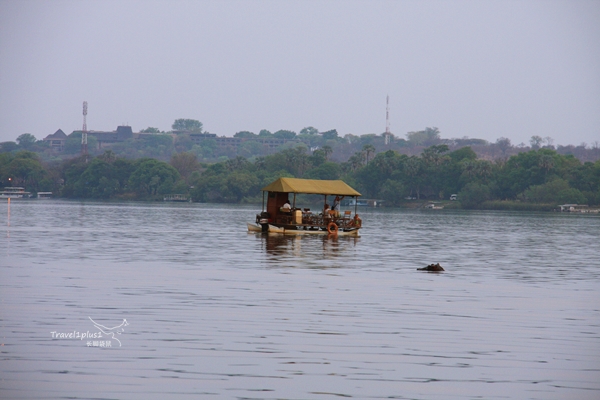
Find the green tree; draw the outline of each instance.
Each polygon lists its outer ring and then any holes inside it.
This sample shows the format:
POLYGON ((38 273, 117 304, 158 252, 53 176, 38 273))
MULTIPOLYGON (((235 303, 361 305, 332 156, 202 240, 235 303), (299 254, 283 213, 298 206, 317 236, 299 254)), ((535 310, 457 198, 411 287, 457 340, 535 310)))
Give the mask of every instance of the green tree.
POLYGON ((477 164, 476 165, 475 171, 478 177, 484 182, 485 182, 492 176, 493 170, 493 166, 491 162, 486 160, 478 160, 477 164))
POLYGON ((148 128, 141 130, 140 133, 148 133, 157 134, 162 132, 157 128, 153 127, 148 127, 148 128))
POLYGON ((490 190, 488 186, 474 182, 469 183, 459 192, 458 197, 462 207, 469 209, 475 208, 484 202, 490 199, 490 190))
POLYGON ((238 157, 231 159, 227 160, 224 164, 227 171, 242 171, 250 169, 252 165, 246 158, 239 156, 238 157))
POLYGON ((26 133, 19 135, 16 140, 19 146, 20 146, 24 149, 28 149, 32 148, 35 144, 37 140, 35 136, 29 133, 26 133))
POLYGON ((477 155, 472 149, 472 148, 467 146, 454 151, 450 153, 449 152, 449 157, 455 162, 459 162, 465 159, 472 160, 473 160, 477 159, 477 155))
POLYGON ((16 142, 8 141, 6 142, 4 142, 0 143, 0 153, 12 152, 18 149, 18 145, 16 142))
POLYGON ((227 177, 223 189, 224 196, 228 201, 239 202, 245 197, 254 194, 255 191, 258 191, 258 178, 252 174, 240 172, 234 172, 227 177))
POLYGON ((324 150, 322 149, 316 149, 313 153, 311 158, 311 162, 313 166, 317 167, 321 165, 326 162, 326 154, 324 150))
POLYGON ((531 137, 530 142, 529 140, 532 149, 536 150, 540 148, 543 141, 543 138, 539 136, 536 135, 531 137))
POLYGON ((180 175, 176 169, 167 163, 153 159, 139 159, 135 170, 131 175, 129 182, 130 187, 140 195, 152 195, 168 193, 172 187, 179 179, 180 175))
POLYGON ((172 166, 178 171, 180 175, 185 181, 189 181, 192 173, 196 171, 200 170, 201 166, 195 154, 190 152, 183 152, 172 155, 170 162, 171 166, 172 166))
POLYGON ((539 157, 539 160, 538 165, 544 170, 546 174, 554 167, 554 159, 552 155, 546 154, 544 154, 539 157))
POLYGON ((305 177, 309 179, 330 180, 336 180, 340 178, 341 174, 341 167, 339 164, 331 162, 326 162, 316 167, 309 169, 306 173, 305 177))
POLYGON ((503 137, 502 137, 496 140, 495 147, 499 149, 502 155, 505 156, 508 151, 512 146, 510 139, 503 137))
POLYGON ((524 192, 524 198, 529 201, 537 203, 560 204, 568 203, 583 204, 587 204, 587 200, 583 194, 577 189, 571 188, 568 182, 565 180, 558 178, 544 184, 532 186, 524 192))
POLYGON ((86 157, 78 157, 66 160, 60 165, 59 171, 61 178, 64 184, 61 191, 62 196, 68 198, 75 197, 75 185, 89 165, 86 161, 86 157))
POLYGON ((0 172, 2 176, 2 181, 9 182, 11 186, 23 186, 29 189, 37 190, 39 186, 39 182, 44 178, 45 170, 40 161, 36 153, 25 151, 21 151, 13 155, 11 154, 4 159, 5 165, 0 168, 0 172))
POLYGON ((401 173, 403 162, 408 158, 404 155, 400 155, 391 149, 385 152, 377 154, 369 164, 359 169, 355 174, 356 180, 359 186, 366 196, 377 198, 381 197, 381 192, 386 181, 399 181, 403 178, 401 173))
POLYGON ((336 129, 331 129, 333 130, 326 131, 321 133, 322 136, 324 140, 337 140, 339 136, 338 137, 338 133, 336 129))
POLYGON ((262 156, 268 154, 269 150, 269 147, 256 140, 249 140, 242 143, 238 148, 238 154, 244 157, 249 158, 257 156, 262 156))
POLYGON ((365 158, 365 154, 361 151, 356 153, 348 159, 347 163, 351 171, 356 171, 363 166, 365 158))
POLYGON ((306 152, 306 147, 298 146, 293 148, 287 149, 282 152, 286 160, 286 169, 297 177, 302 177, 305 171, 311 167, 310 159, 306 152))
POLYGON ((252 132, 248 131, 240 131, 236 133, 235 132, 234 137, 243 138, 254 138, 258 135, 256 135, 252 132))
POLYGON ((315 135, 319 133, 317 129, 311 126, 310 126, 302 129, 300 132, 301 135, 315 135))
POLYGON ((279 130, 272 134, 274 138, 283 139, 293 139, 296 137, 296 133, 292 131, 286 130, 279 130))
POLYGON ((420 131, 412 132, 407 133, 407 139, 410 145, 415 146, 429 146, 437 144, 440 140, 440 133, 439 129, 435 127, 431 128, 427 127, 424 131, 420 131))
POLYGON ((389 179, 384 182, 381 189, 380 194, 381 199, 385 200, 386 205, 393 206, 399 205, 405 197, 409 194, 407 191, 405 186, 399 181, 389 179))
POLYGON ((73 195, 78 198, 99 198, 106 199, 111 197, 118 189, 119 183, 117 179, 112 178, 113 173, 111 164, 100 158, 93 158, 88 166, 75 183, 74 188, 73 195))
POLYGON ((423 161, 427 164, 431 166, 439 166, 444 163, 448 159, 442 155, 450 150, 446 144, 442 145, 434 145, 427 148, 423 151, 422 155, 423 161))
POLYGON ((192 119, 176 119, 172 125, 172 129, 175 131, 201 132, 202 132, 203 125, 200 121, 192 119))

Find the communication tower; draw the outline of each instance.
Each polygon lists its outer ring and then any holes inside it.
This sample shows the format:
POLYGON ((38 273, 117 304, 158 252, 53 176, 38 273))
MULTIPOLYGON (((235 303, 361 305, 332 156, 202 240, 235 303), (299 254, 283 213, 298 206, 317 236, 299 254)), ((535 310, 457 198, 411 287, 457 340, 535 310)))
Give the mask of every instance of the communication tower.
POLYGON ((88 106, 87 101, 83 101, 83 123, 82 134, 81 151, 82 155, 86 157, 86 163, 87 161, 88 150, 87 129, 87 122, 86 124, 87 110, 88 106))
POLYGON ((391 136, 389 118, 389 94, 386 98, 386 129, 384 134, 385 144, 385 145, 389 145, 391 136))

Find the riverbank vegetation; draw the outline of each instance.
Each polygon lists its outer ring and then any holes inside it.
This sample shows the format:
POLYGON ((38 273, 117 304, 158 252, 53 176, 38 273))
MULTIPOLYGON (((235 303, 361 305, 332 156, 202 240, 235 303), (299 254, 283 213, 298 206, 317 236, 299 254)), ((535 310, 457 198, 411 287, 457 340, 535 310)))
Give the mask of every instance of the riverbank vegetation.
POLYGON ((374 146, 367 144, 342 162, 331 160, 332 148, 326 145, 309 152, 307 146, 301 144, 264 156, 248 158, 240 156, 213 163, 202 163, 194 152, 173 153, 168 162, 148 157, 133 159, 119 156, 109 149, 97 156, 45 161, 35 152, 22 150, 0 153, 0 178, 5 186, 21 186, 32 192, 52 191, 56 197, 83 199, 120 199, 161 200, 165 194, 180 193, 190 195, 193 201, 236 203, 262 201, 260 189, 281 176, 317 179, 342 179, 362 193, 363 197, 382 200, 386 206, 404 206, 422 201, 447 201, 452 194, 457 194, 458 201, 451 204, 457 207, 473 209, 551 210, 559 204, 570 203, 600 205, 600 162, 583 162, 571 155, 561 155, 554 149, 542 148, 492 160, 481 159, 469 145, 452 151, 447 144, 437 144, 427 147, 418 155, 402 154, 395 150, 377 152, 374 146))

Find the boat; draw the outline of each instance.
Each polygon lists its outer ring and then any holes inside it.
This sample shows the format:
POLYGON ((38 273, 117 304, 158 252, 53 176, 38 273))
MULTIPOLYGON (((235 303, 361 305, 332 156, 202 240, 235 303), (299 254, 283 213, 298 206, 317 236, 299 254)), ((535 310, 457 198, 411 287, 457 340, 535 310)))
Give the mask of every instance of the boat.
POLYGON ((9 198, 13 199, 22 198, 30 198, 31 194, 30 192, 26 192, 24 188, 22 187, 4 187, 4 191, 0 191, 0 198, 9 198))
POLYGON ((444 206, 434 202, 431 202, 424 207, 427 209, 439 210, 444 208, 444 206))
POLYGON ((559 205, 560 209, 561 212, 582 213, 600 213, 600 209, 590 209, 588 205, 570 204, 562 204, 564 205, 559 205))
POLYGON ((167 194, 163 196, 163 201, 168 202, 191 202, 191 198, 189 195, 183 194, 167 194))
POLYGON ((255 223, 248 223, 248 231, 278 234, 297 235, 325 235, 358 236, 363 223, 357 213, 357 202, 354 202, 354 215, 350 209, 342 212, 335 210, 329 210, 325 207, 328 203, 328 196, 335 198, 338 203, 345 197, 352 197, 356 199, 361 194, 341 180, 318 180, 294 178, 279 178, 262 189, 263 195, 262 212, 256 215, 255 223), (324 206, 322 212, 313 212, 308 208, 297 208, 296 203, 296 194, 315 194, 324 196, 324 206), (293 195, 293 201, 289 202, 290 195, 293 195))
POLYGON ((37 199, 51 199, 53 194, 52 192, 38 192, 37 195, 37 199))

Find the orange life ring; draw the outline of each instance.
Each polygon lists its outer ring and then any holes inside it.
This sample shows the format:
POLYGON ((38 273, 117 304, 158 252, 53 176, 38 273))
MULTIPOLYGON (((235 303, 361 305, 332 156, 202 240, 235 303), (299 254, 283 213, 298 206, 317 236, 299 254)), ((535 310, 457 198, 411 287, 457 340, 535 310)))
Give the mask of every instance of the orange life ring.
POLYGON ((329 234, 334 234, 338 232, 338 227, 335 222, 330 222, 327 227, 327 230, 329 234))

